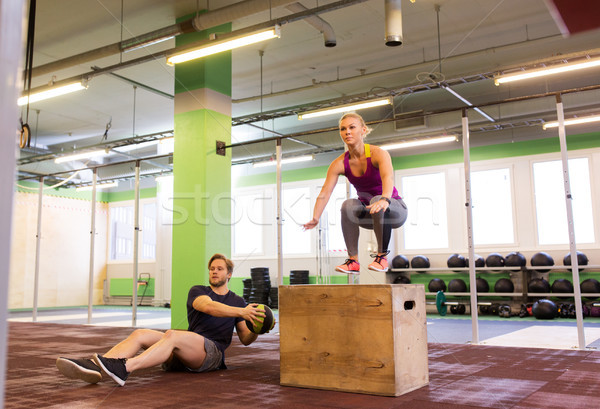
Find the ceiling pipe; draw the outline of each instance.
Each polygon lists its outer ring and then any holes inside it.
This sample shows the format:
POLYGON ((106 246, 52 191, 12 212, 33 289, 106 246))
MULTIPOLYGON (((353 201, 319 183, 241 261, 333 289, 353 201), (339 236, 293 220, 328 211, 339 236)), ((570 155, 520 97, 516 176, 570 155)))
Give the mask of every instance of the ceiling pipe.
MULTIPOLYGON (((335 47, 337 43, 335 33, 333 29, 330 24, 321 18, 317 16, 312 16, 303 20, 315 28, 323 34, 325 47, 335 47)), ((285 7, 290 11, 296 13, 308 10, 300 3, 293 3, 285 7)))
POLYGON ((237 20, 254 14, 292 3, 290 0, 246 0, 205 13, 199 14, 193 19, 193 26, 198 32, 213 27, 237 20))
POLYGON ((402 23, 401 0, 385 0, 385 45, 390 47, 402 45, 403 40, 402 27, 402 23))
POLYGON ((163 28, 126 40, 92 50, 33 68, 32 73, 33 77, 54 73, 61 70, 107 57, 152 43, 181 34, 194 31, 192 24, 192 18, 178 24, 163 28))
MULTIPOLYGON (((156 42, 161 39, 191 32, 195 30, 202 30, 249 16, 267 10, 292 3, 288 0, 247 0, 228 6, 204 13, 174 25, 166 27, 119 42, 46 64, 32 68, 32 76, 35 77, 47 74, 52 74, 58 71, 124 52, 156 42)), ((164 51, 113 66, 109 71, 113 71, 122 66, 125 67, 149 61, 163 56, 167 53, 164 51)), ((367 0, 349 0, 345 1, 339 1, 335 4, 318 7, 319 11, 327 11, 360 3, 367 0)), ((310 18, 303 15, 301 19, 310 18)), ((103 74, 102 70, 95 74, 103 74)), ((287 16, 281 19, 286 20, 287 16)))
POLYGON ((276 7, 290 3, 290 0, 248 0, 201 14, 195 17, 167 27, 162 28, 125 40, 46 64, 32 68, 32 77, 49 74, 78 65, 132 50, 138 48, 183 34, 206 29, 270 9, 270 7, 276 7))

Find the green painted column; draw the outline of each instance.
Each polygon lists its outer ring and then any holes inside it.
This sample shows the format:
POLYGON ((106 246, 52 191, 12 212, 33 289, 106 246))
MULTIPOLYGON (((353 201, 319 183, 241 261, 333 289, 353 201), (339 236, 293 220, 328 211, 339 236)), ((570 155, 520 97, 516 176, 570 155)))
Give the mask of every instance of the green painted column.
MULTIPOLYGON (((188 329, 186 305, 188 292, 191 286, 199 284, 208 285, 207 264, 211 256, 217 252, 230 256, 231 246, 231 199, 231 155, 229 149, 225 157, 216 154, 216 140, 230 144, 231 136, 231 52, 226 52, 196 60, 175 65, 175 96, 173 173, 174 177, 172 273, 171 327, 175 329, 188 329)), ((230 32, 230 24, 206 31, 178 36, 175 42, 178 46, 207 37, 212 32, 230 32)))

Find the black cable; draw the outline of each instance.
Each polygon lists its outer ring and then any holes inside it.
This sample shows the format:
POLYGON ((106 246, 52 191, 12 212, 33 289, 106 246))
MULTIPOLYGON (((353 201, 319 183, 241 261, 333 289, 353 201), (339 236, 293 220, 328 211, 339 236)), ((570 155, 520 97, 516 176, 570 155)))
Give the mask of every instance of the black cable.
POLYGON ((29 17, 28 25, 27 44, 25 60, 25 64, 27 69, 27 74, 24 79, 24 89, 27 89, 27 102, 25 123, 21 120, 22 125, 20 142, 19 144, 21 148, 28 147, 30 146, 30 135, 28 123, 29 109, 29 100, 31 89, 31 85, 33 61, 33 51, 35 27, 36 0, 30 0, 29 17), (24 137, 25 132, 27 134, 25 138, 24 137))

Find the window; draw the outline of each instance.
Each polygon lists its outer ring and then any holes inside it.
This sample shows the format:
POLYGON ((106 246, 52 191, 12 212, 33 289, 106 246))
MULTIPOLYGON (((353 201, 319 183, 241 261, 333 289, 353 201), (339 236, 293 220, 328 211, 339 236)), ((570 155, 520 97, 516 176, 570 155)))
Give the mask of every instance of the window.
MULTIPOLYGON (((539 245, 562 244, 567 244, 569 240, 564 187, 564 181, 561 160, 538 162, 533 164, 533 172, 538 239, 539 245)), ((568 165, 570 178, 575 236, 578 243, 591 243, 595 242, 594 231, 594 221, 592 208, 591 189, 588 158, 577 158, 568 160, 568 165)))
POLYGON ((293 188, 283 189, 282 198, 282 206, 283 204, 282 214, 284 222, 282 228, 282 246, 284 254, 305 254, 311 252, 310 235, 305 233, 301 226, 312 218, 312 210, 310 206, 310 196, 308 187, 302 188, 293 188))
POLYGON ((272 197, 269 190, 264 191, 235 195, 232 210, 233 214, 232 221, 234 255, 262 255, 264 252, 264 242, 263 238, 264 232, 264 211, 270 211, 267 209, 272 209, 272 197))
MULTIPOLYGON (((338 183, 335 187, 321 218, 321 228, 325 231, 327 240, 326 239, 328 251, 333 252, 346 251, 346 246, 341 226, 341 207, 343 203, 347 198, 346 187, 346 183, 338 183)), ((356 189, 351 185, 350 197, 357 197, 356 189)))
MULTIPOLYGON (((134 204, 125 205, 120 204, 111 206, 110 209, 110 260, 133 260, 134 228, 135 230, 134 215, 134 204)), ((153 202, 140 203, 140 213, 139 218, 141 230, 139 234, 138 241, 140 245, 139 259, 144 260, 154 260, 156 256, 156 204, 153 202)))
POLYGON ((156 251, 156 203, 145 203, 142 208, 144 208, 142 212, 143 216, 141 225, 142 233, 140 242, 142 243, 141 256, 142 259, 155 259, 156 251))
POLYGON ((511 177, 509 168, 471 172, 471 194, 473 207, 472 211, 473 219, 473 236, 475 245, 500 244, 509 244, 514 243, 513 212, 512 200, 511 177))
POLYGON ((403 228, 405 249, 423 249, 448 248, 448 228, 446 208, 446 197, 445 172, 436 173, 401 177, 402 196, 408 208, 408 218, 403 228))

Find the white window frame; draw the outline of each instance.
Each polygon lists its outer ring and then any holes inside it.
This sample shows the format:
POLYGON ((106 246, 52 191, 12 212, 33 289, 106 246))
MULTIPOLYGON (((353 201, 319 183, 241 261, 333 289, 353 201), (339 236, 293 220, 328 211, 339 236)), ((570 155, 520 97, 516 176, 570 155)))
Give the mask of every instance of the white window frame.
MULTIPOLYGON (((395 171, 395 185, 401 197, 403 196, 402 178, 407 177, 443 173, 446 184, 445 188, 447 231, 447 238, 448 246, 444 247, 427 249, 406 249, 404 237, 403 227, 393 230, 397 254, 419 254, 426 252, 429 254, 441 254, 446 253, 451 250, 453 245, 456 241, 456 237, 452 237, 453 227, 465 219, 463 215, 459 218, 451 218, 450 215, 456 212, 458 204, 450 202, 449 187, 449 180, 458 178, 458 165, 448 165, 446 166, 435 166, 419 168, 405 169, 395 171)), ((410 214, 411 208, 409 203, 409 198, 405 199, 410 214)), ((463 240, 459 239, 462 244, 463 240)))
MULTIPOLYGON (((156 198, 145 198, 139 200, 139 211, 140 235, 138 238, 138 263, 155 263, 158 251, 159 251, 159 226, 160 222, 159 215, 159 209, 160 205, 156 198), (143 212, 144 204, 149 204, 154 202, 156 214, 155 217, 156 224, 155 233, 157 236, 155 242, 156 243, 155 256, 153 259, 146 259, 142 258, 142 253, 143 237, 144 231, 142 226, 143 220, 143 212)), ((128 200, 126 201, 110 202, 108 212, 108 229, 107 264, 128 264, 133 262, 133 255, 131 259, 126 259, 112 260, 112 248, 113 244, 112 240, 113 234, 113 224, 111 218, 111 209, 115 207, 135 207, 135 200, 128 200)))
POLYGON ((263 206, 262 216, 263 220, 262 229, 262 251, 251 253, 239 253, 235 251, 235 246, 236 232, 235 225, 237 224, 234 213, 235 209, 235 203, 232 203, 231 214, 231 227, 232 247, 231 252, 233 257, 239 258, 242 257, 246 259, 263 258, 270 256, 269 248, 273 248, 275 241, 273 238, 276 234, 276 221, 275 217, 269 217, 275 215, 276 197, 273 185, 262 185, 245 188, 237 188, 231 192, 233 200, 237 196, 241 196, 257 194, 261 195, 266 198, 271 198, 273 206, 263 206))
MULTIPOLYGON (((510 184, 512 219, 513 239, 513 243, 491 243, 476 245, 476 249, 486 249, 490 251, 497 251, 494 249, 508 249, 513 248, 518 245, 517 212, 515 190, 515 165, 513 161, 501 160, 493 160, 491 161, 486 161, 482 164, 476 163, 475 165, 471 164, 471 173, 475 172, 508 169, 510 180, 510 184)), ((462 197, 466 200, 464 166, 461 166, 462 176, 462 188, 463 192, 462 197)), ((465 210, 465 226, 466 228, 466 208, 465 210)), ((467 232, 464 228, 465 239, 467 232)))
MULTIPOLYGON (((596 187, 596 181, 594 169, 600 167, 600 163, 596 165, 594 159, 600 162, 600 153, 595 153, 575 151, 568 151, 568 160, 586 158, 588 161, 588 167, 592 205, 592 215, 594 215, 594 242, 590 243, 576 243, 578 250, 592 248, 597 248, 600 244, 599 229, 600 221, 598 216, 598 192, 596 187)), ((550 251, 564 249, 569 247, 569 243, 555 244, 539 244, 538 223, 535 205, 535 191, 533 167, 535 163, 539 163, 553 161, 561 161, 561 154, 558 152, 553 154, 537 155, 529 160, 529 171, 531 190, 531 200, 533 223, 534 227, 533 238, 536 247, 546 249, 550 251)), ((572 178, 571 173, 568 177, 572 178)))

